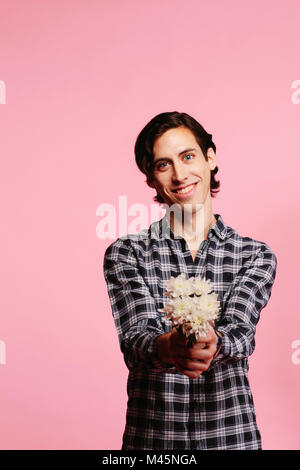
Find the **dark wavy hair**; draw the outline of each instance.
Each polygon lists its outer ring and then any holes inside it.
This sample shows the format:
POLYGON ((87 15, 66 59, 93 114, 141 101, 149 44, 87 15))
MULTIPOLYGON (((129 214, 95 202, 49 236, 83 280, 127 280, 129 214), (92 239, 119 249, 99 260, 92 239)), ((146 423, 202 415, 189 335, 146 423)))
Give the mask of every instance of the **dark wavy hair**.
MULTIPOLYGON (((154 117, 142 130, 137 137, 134 149, 136 162, 139 168, 147 177, 146 182, 148 183, 152 181, 154 168, 153 161, 153 147, 156 139, 169 129, 183 126, 191 130, 195 137, 205 157, 208 162, 207 151, 210 146, 216 153, 216 147, 212 139, 212 134, 207 133, 205 129, 192 117, 185 113, 180 113, 175 111, 161 113, 154 117)), ((210 189, 211 197, 214 197, 219 191, 220 181, 216 181, 215 176, 218 171, 217 165, 214 170, 211 170, 211 180, 210 189)), ((153 200, 160 203, 164 203, 163 199, 158 193, 157 193, 153 200)))

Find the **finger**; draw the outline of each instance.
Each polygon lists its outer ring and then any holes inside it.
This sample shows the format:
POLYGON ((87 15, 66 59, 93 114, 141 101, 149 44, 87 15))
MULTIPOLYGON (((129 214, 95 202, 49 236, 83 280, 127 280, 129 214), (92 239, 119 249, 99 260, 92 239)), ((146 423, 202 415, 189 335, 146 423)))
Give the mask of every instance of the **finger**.
POLYGON ((198 348, 195 346, 191 347, 193 348, 188 348, 184 346, 177 346, 173 348, 171 346, 171 352, 174 358, 177 357, 182 359, 182 360, 186 359, 198 361, 199 360, 209 360, 211 357, 214 350, 212 348, 210 349, 206 349, 198 348))
POLYGON ((175 361, 175 365, 177 365, 184 370, 200 372, 198 371, 203 371, 207 370, 208 366, 208 364, 206 362, 197 360, 198 361, 185 360, 187 359, 182 360, 181 358, 177 358, 175 361))
POLYGON ((194 371, 186 370, 182 368, 181 369, 179 365, 176 369, 183 374, 192 379, 196 379, 204 372, 200 371, 194 371))
POLYGON ((194 353, 191 357, 191 359, 195 360, 199 360, 206 361, 210 360, 213 355, 214 351, 214 349, 212 348, 205 348, 207 349, 202 349, 194 352, 194 353))
POLYGON ((178 353, 176 350, 175 354, 183 358, 185 358, 196 361, 206 361, 210 360, 215 350, 215 349, 211 348, 199 349, 195 348, 190 348, 187 353, 183 351, 183 352, 178 353))

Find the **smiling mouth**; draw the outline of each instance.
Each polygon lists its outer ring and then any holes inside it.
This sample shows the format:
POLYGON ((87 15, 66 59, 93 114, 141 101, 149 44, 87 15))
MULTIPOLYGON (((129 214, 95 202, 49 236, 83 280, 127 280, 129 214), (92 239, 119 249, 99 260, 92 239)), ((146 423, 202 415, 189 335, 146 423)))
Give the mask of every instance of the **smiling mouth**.
POLYGON ((174 193, 181 194, 185 194, 190 192, 194 187, 197 183, 192 183, 194 184, 191 184, 181 189, 173 190, 174 193))

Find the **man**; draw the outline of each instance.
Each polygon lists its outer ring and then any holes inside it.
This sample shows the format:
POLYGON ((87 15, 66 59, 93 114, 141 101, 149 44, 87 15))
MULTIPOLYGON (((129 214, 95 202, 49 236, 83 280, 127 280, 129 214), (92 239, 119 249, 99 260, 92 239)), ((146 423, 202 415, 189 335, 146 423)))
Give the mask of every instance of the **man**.
POLYGON ((218 168, 216 162, 216 147, 211 137, 196 120, 185 113, 169 112, 159 114, 148 123, 138 136, 135 147, 136 162, 147 178, 147 184, 157 192, 155 199, 170 209, 162 219, 137 235, 121 236, 107 248, 104 258, 104 273, 121 348, 129 371, 127 387, 128 403, 122 449, 203 449, 261 449, 261 436, 257 425, 254 405, 248 378, 248 356, 253 352, 255 345, 254 334, 261 310, 268 302, 275 277, 277 262, 276 256, 264 242, 241 236, 232 228, 226 225, 221 216, 212 212, 212 199, 220 184, 214 179, 218 168), (221 306, 217 319, 211 326, 205 338, 191 348, 187 347, 185 339, 158 310, 164 306, 164 281, 183 272, 187 277, 200 276, 211 280, 221 306))

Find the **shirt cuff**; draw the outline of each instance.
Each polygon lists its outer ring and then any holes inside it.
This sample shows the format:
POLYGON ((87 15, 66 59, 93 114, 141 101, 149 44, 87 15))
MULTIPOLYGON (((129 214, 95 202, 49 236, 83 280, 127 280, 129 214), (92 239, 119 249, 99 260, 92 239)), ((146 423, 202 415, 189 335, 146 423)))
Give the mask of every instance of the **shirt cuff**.
POLYGON ((148 350, 149 357, 153 366, 155 370, 163 372, 164 371, 170 373, 176 373, 177 371, 173 364, 169 364, 162 361, 159 356, 158 354, 157 345, 157 340, 158 338, 161 334, 154 336, 149 341, 147 350, 148 350))
POLYGON ((213 359, 217 357, 222 347, 223 341, 222 339, 222 335, 219 331, 215 330, 215 332, 218 338, 217 347, 217 349, 213 357, 213 359))
POLYGON ((230 351, 230 342, 226 334, 225 335, 219 326, 215 331, 218 337, 220 333, 221 339, 221 343, 220 343, 214 356, 212 362, 213 365, 217 365, 222 362, 223 359, 227 356, 228 356, 228 351, 230 351))

